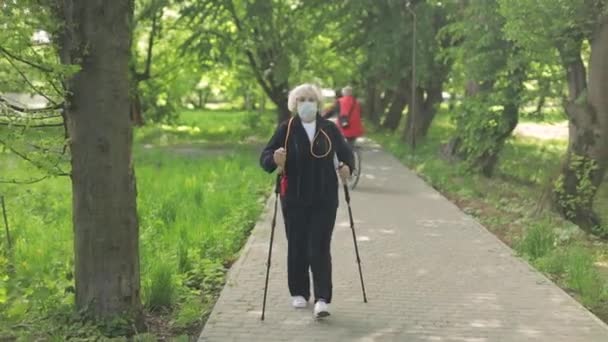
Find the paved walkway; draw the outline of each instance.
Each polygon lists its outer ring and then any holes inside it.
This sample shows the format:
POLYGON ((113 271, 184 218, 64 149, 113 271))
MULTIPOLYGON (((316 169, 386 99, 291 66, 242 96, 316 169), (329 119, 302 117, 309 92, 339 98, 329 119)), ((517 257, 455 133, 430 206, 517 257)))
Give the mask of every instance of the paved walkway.
POLYGON ((358 188, 351 196, 369 303, 363 304, 346 207, 340 206, 332 247, 334 270, 334 300, 330 317, 324 321, 313 321, 311 309, 297 310, 291 308, 286 282, 286 248, 283 224, 279 219, 276 231, 266 321, 260 321, 272 202, 268 203, 266 210, 239 258, 231 270, 227 283, 201 336, 200 341, 461 341, 469 342, 519 341, 591 341, 608 342, 608 327, 547 279, 515 256, 509 248, 386 153, 368 145, 363 155, 364 174, 358 188))

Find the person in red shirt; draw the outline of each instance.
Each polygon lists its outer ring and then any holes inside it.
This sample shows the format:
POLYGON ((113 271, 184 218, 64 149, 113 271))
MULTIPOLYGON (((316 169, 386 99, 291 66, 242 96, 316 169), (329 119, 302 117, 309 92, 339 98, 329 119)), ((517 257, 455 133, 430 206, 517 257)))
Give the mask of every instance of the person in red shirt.
POLYGON ((353 89, 349 86, 342 88, 342 96, 336 101, 338 102, 339 114, 337 124, 344 136, 352 146, 355 140, 363 135, 364 131, 361 118, 361 107, 359 102, 353 94, 353 89))

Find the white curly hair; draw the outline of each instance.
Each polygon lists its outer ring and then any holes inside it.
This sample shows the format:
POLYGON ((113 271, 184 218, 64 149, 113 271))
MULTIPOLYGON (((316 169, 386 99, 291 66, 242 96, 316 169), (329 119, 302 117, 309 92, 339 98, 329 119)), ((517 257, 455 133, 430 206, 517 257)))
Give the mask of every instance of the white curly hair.
POLYGON ((288 109, 293 113, 297 113, 297 99, 300 97, 311 97, 315 99, 317 103, 319 109, 322 107, 323 97, 322 93, 319 87, 313 84, 305 83, 298 86, 291 90, 288 97, 288 109))
POLYGON ((345 86, 342 90, 342 95, 345 96, 352 96, 353 92, 353 88, 350 86, 345 86))

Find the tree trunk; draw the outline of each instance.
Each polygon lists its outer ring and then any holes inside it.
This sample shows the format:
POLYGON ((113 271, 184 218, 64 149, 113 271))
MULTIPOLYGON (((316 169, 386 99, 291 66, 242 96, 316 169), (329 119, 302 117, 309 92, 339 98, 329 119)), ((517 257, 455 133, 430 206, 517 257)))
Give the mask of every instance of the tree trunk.
POLYGON ((441 145, 439 153, 440 153, 441 157, 451 163, 460 162, 464 157, 461 152, 460 148, 462 144, 462 138, 459 136, 455 136, 450 139, 447 143, 441 145))
POLYGON ((380 96, 379 96, 376 83, 374 80, 368 80, 365 88, 366 94, 366 101, 364 111, 367 115, 368 120, 374 125, 378 126, 380 122, 379 107, 380 96))
POLYGON ((415 146, 415 144, 419 139, 423 122, 427 120, 424 109, 424 89, 416 86, 415 97, 415 101, 409 101, 408 107, 408 111, 406 119, 406 126, 404 131, 402 137, 410 146, 415 146))
POLYGON ((591 43, 589 85, 587 90, 585 67, 579 53, 575 59, 570 58, 566 67, 569 91, 569 98, 565 106, 566 111, 569 118, 569 143, 566 158, 561 168, 561 172, 553 190, 552 202, 558 212, 588 232, 599 234, 596 228, 600 226, 600 219, 593 211, 593 200, 602 180, 608 164, 608 100, 606 96, 608 92, 608 23, 604 22, 598 29, 591 43))
POLYGON ((153 49, 157 35, 159 34, 162 15, 164 6, 157 7, 152 14, 152 20, 150 33, 148 39, 148 43, 144 71, 140 73, 136 71, 136 60, 132 55, 133 60, 129 70, 130 71, 131 91, 130 90, 131 96, 130 117, 133 124, 137 126, 144 126, 143 108, 141 98, 141 92, 139 87, 140 83, 150 79, 151 75, 151 69, 153 54, 153 49))
POLYGON ((502 113, 501 124, 502 122, 502 131, 496 138, 496 146, 490 149, 485 150, 474 162, 474 163, 485 177, 492 177, 496 166, 498 162, 498 158, 506 140, 510 137, 518 122, 518 117, 519 105, 514 103, 508 103, 502 113))
POLYGON ((130 100, 131 104, 130 109, 130 118, 132 123, 137 126, 144 126, 144 120, 142 111, 142 107, 141 98, 137 89, 135 89, 132 94, 130 100))
POLYGON ((129 93, 129 65, 134 0, 93 1, 67 0, 61 3, 58 13, 64 24, 58 38, 62 63, 67 64, 80 63, 81 69, 65 82, 69 95, 65 107, 70 139, 72 174, 72 188, 75 264, 76 306, 80 309, 86 309, 97 318, 105 318, 126 314, 137 321, 141 318, 138 221, 136 203, 136 185, 131 156, 132 142, 132 129, 129 117, 130 100, 129 93))
POLYGON ((414 142, 418 141, 426 136, 433 120, 437 112, 437 104, 443 100, 442 95, 443 88, 441 82, 432 88, 426 90, 426 99, 425 96, 425 89, 418 87, 416 91, 416 108, 412 111, 413 107, 409 106, 407 117, 406 128, 404 131, 403 138, 409 145, 413 146, 414 142))
POLYGON ((427 120, 422 120, 422 125, 420 128, 420 137, 426 137, 437 112, 438 107, 443 101, 443 82, 438 85, 427 90, 427 97, 425 101, 424 110, 424 116, 427 120))
POLYGON ((404 108, 408 105, 409 96, 408 90, 409 88, 407 84, 409 80, 405 79, 402 79, 393 93, 394 95, 390 104, 390 106, 383 122, 382 127, 392 132, 396 130, 399 126, 402 117, 404 108))
MULTIPOLYGON (((457 131, 456 135, 449 140, 448 143, 441 145, 440 150, 441 155, 447 160, 451 162, 462 161, 466 156, 461 150, 461 148, 463 141, 461 136, 459 136, 457 131)), ((476 96, 482 92, 490 90, 495 81, 493 80, 483 82, 479 82, 474 80, 467 80, 465 87, 465 97, 462 102, 466 101, 466 98, 476 96)))
POLYGON ((392 132, 398 128, 402 118, 404 109, 407 105, 407 95, 404 93, 397 93, 394 98, 385 117, 385 119, 382 125, 383 128, 392 132))
POLYGON ((291 113, 288 108, 288 93, 287 88, 280 88, 273 92, 271 99, 277 107, 277 122, 280 123, 289 119, 291 115, 291 113))
POLYGON ((522 94, 524 90, 524 83, 526 75, 526 71, 522 66, 512 71, 509 76, 507 88, 504 90, 506 102, 503 106, 504 107, 499 120, 499 124, 497 128, 498 132, 492 132, 495 137, 495 143, 492 147, 485 150, 474 162, 484 176, 488 177, 492 177, 500 155, 506 141, 511 135, 518 123, 522 94))

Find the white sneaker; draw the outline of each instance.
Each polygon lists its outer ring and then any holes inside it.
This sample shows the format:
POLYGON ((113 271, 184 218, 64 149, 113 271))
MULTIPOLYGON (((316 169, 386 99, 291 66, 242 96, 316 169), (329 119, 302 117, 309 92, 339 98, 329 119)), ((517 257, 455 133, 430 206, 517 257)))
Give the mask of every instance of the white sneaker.
POLYGON ((308 303, 306 299, 302 296, 293 296, 292 299, 292 306, 295 308, 304 308, 306 307, 308 303))
POLYGON ((329 304, 322 300, 318 300, 320 301, 317 301, 314 307, 314 317, 317 318, 321 318, 326 317, 330 315, 329 310, 329 304))

